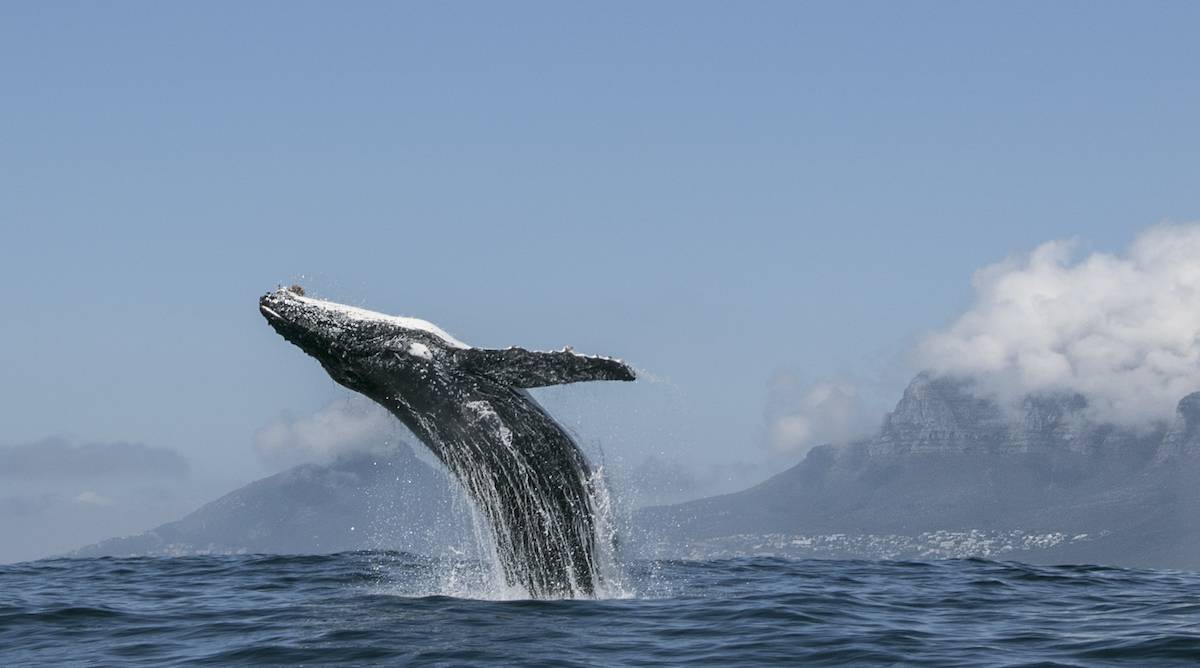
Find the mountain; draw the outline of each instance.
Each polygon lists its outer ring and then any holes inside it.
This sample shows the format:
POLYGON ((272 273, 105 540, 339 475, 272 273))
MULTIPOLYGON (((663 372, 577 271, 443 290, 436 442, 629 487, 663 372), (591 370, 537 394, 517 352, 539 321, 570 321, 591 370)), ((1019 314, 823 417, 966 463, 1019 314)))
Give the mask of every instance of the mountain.
POLYGON ((418 459, 403 442, 385 453, 352 453, 325 464, 305 464, 251 483, 204 506, 187 516, 138 535, 110 539, 78 549, 71 556, 173 555, 203 553, 323 553, 364 549, 394 549, 427 554, 438 553, 469 538, 469 522, 463 504, 457 503, 446 475, 418 459))
MULTIPOLYGON (((705 558, 749 554, 773 554, 800 557, 919 559, 973 556, 1047 563, 1092 563, 1200 569, 1200 392, 1181 399, 1173 423, 1141 430, 1119 428, 1094 419, 1084 396, 1063 394, 1027 397, 1019 406, 1005 407, 973 393, 969 382, 921 374, 914 379, 875 436, 844 446, 815 447, 799 464, 754 487, 738 493, 637 511, 623 542, 633 556, 705 558)), ((77 556, 254 552, 313 553, 363 549, 394 549, 434 555, 473 543, 468 513, 443 473, 421 461, 403 444, 385 454, 357 453, 326 464, 306 464, 247 485, 178 520, 139 535, 107 540, 75 551, 77 556)))
POLYGON ((1091 417, 1085 397, 1065 394, 1027 397, 1019 406, 1008 408, 972 393, 969 381, 921 374, 913 381, 874 437, 840 447, 824 446, 813 449, 800 464, 744 492, 640 511, 635 520, 637 541, 644 553, 656 556, 714 556, 726 554, 767 553, 812 556, 909 558, 936 556, 1010 557, 1028 561, 1075 561, 1170 567, 1200 568, 1200 402, 1200 392, 1182 399, 1173 425, 1135 431, 1101 423, 1091 417))

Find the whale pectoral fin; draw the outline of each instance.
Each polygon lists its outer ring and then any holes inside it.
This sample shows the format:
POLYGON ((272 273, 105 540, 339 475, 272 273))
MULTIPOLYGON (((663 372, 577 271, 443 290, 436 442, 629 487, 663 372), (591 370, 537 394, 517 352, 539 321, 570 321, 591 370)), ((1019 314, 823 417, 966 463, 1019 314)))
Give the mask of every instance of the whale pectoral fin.
POLYGON ((497 381, 520 388, 530 388, 587 381, 604 380, 633 381, 636 377, 634 371, 623 362, 609 358, 580 355, 565 349, 561 351, 541 352, 512 347, 505 349, 491 349, 473 348, 461 351, 463 368, 468 371, 489 377, 497 381))

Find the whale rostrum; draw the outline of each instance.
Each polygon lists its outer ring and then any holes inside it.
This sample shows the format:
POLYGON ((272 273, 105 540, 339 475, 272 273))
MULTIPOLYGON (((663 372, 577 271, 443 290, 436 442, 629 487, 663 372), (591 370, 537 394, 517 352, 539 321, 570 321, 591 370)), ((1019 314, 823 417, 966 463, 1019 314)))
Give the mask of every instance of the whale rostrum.
POLYGON ((598 502, 591 469, 574 441, 524 389, 583 381, 636 379, 632 369, 617 359, 577 354, 569 348, 543 353, 520 348, 490 349, 471 347, 424 320, 387 315, 310 297, 294 286, 263 295, 259 310, 278 333, 316 359, 336 382, 383 405, 420 439, 457 479, 491 529, 504 578, 537 598, 593 594, 603 577, 597 555, 600 538, 597 523, 598 502))

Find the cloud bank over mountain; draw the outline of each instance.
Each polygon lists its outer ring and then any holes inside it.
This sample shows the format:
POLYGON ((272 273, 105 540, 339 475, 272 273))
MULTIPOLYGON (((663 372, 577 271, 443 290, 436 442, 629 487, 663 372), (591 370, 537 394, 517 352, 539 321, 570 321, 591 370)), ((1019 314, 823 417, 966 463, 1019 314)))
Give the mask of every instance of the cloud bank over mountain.
POLYGON ((805 384, 798 375, 788 372, 775 374, 769 385, 766 412, 766 441, 769 448, 776 453, 803 454, 816 445, 827 443, 844 443, 854 438, 864 436, 878 425, 878 420, 870 417, 854 383, 840 379, 827 379, 805 384))
POLYGON ((1093 419, 1130 426, 1171 419, 1178 399, 1200 388, 1200 224, 1160 224, 1141 233, 1123 254, 1095 253, 1076 259, 1073 241, 1051 241, 1028 253, 985 268, 975 274, 973 306, 947 327, 928 336, 917 346, 917 365, 940 375, 968 377, 976 381, 976 390, 1010 403, 1030 394, 1067 392, 1086 396, 1093 419))
POLYGON ((77 547, 80 542, 145 529, 178 514, 195 503, 196 497, 210 494, 182 454, 173 449, 130 442, 78 441, 62 437, 50 437, 31 442, 0 446, 0 537, 0 563, 44 557, 77 547))
POLYGON ((150 478, 180 478, 187 475, 189 468, 187 460, 176 451, 166 448, 135 443, 118 442, 108 443, 75 443, 62 437, 51 437, 32 443, 0 446, 0 478, 26 481, 33 480, 59 480, 75 478, 114 478, 127 477, 150 478))
POLYGON ((259 457, 269 464, 283 467, 311 461, 327 460, 346 453, 387 448, 389 443, 394 443, 402 427, 387 411, 365 398, 356 395, 345 398, 339 398, 311 414, 298 417, 284 415, 259 429, 254 438, 254 447, 259 457))

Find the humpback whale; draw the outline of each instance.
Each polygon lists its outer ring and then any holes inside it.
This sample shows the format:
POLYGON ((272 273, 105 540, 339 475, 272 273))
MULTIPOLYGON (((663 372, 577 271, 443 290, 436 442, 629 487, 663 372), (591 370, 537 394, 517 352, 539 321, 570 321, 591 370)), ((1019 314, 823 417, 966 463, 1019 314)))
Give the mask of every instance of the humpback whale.
POLYGON ((528 388, 595 380, 634 381, 634 370, 617 359, 577 354, 570 349, 542 353, 517 347, 491 349, 468 346, 425 320, 388 315, 306 296, 298 285, 261 296, 258 309, 275 331, 318 361, 334 381, 383 405, 423 442, 460 483, 491 529, 503 574, 509 586, 519 586, 535 598, 593 595, 602 577, 597 561, 598 533, 595 482, 586 459, 571 438, 527 392, 528 388))

